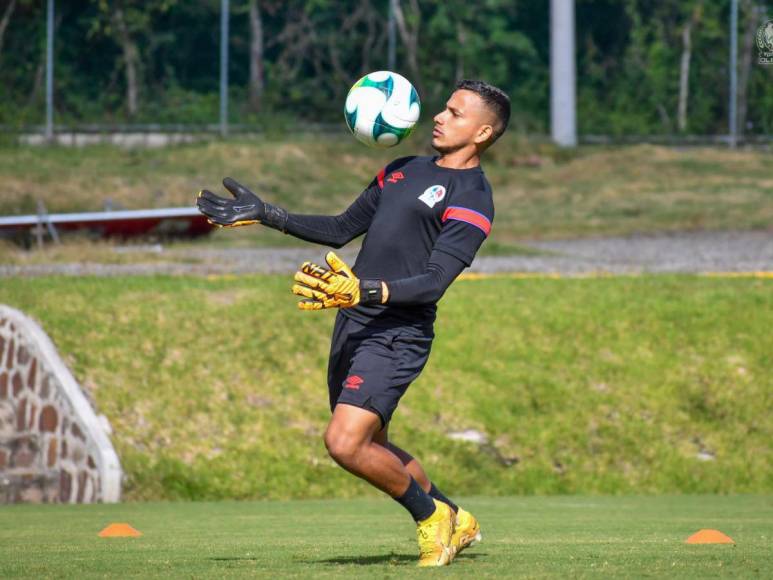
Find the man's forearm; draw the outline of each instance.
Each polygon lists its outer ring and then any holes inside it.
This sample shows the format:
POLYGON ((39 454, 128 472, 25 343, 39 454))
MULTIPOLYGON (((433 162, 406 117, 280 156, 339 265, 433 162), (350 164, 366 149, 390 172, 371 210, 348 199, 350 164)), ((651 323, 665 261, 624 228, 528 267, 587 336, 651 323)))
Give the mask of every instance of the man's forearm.
POLYGON ((302 240, 329 246, 339 248, 361 233, 357 227, 357 223, 344 213, 337 216, 307 215, 299 214, 289 214, 285 224, 284 232, 302 240))
POLYGON ((222 197, 208 190, 201 190, 197 198, 197 206, 210 222, 221 227, 234 227, 259 223, 301 239, 338 248, 365 232, 370 224, 378 203, 381 188, 372 183, 342 214, 336 216, 291 214, 282 207, 263 201, 259 196, 231 178, 227 176, 223 181, 223 185, 232 195, 233 199, 222 197))
POLYGON ((353 239, 366 232, 371 222, 376 209, 378 192, 373 186, 363 192, 343 213, 334 216, 318 215, 289 214, 285 226, 285 232, 303 240, 339 248, 343 246, 353 239))
POLYGON ((461 260, 444 252, 434 251, 430 257, 426 271, 422 274, 408 278, 385 282, 387 297, 384 302, 389 304, 402 305, 422 304, 433 303, 439 300, 450 285, 467 265, 461 260))

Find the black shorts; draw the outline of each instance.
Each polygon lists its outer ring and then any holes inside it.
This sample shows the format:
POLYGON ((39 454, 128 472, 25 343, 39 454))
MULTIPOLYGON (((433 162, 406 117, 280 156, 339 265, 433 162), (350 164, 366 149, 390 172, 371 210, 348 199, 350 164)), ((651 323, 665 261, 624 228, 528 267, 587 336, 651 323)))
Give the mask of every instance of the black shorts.
POLYGON ((420 374, 428 359, 434 335, 431 328, 403 326, 378 327, 359 323, 338 312, 334 327, 328 369, 328 383, 331 412, 339 402, 367 409, 379 415, 383 426, 388 424, 402 396, 412 381, 420 374))

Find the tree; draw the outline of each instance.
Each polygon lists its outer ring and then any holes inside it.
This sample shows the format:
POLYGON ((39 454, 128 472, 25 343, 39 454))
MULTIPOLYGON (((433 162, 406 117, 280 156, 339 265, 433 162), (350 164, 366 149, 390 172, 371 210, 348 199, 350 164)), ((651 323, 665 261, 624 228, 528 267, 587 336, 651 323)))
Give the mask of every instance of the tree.
POLYGON ((154 2, 144 2, 140 0, 93 0, 98 6, 98 16, 92 23, 92 33, 100 33, 114 40, 121 49, 125 75, 126 89, 125 103, 128 116, 133 119, 139 111, 141 91, 144 86, 144 64, 140 48, 143 44, 147 47, 148 36, 154 19, 166 12, 175 4, 177 0, 158 0, 154 2))
POLYGON ((15 10, 17 4, 17 0, 10 0, 3 13, 2 19, 0 19, 0 59, 2 56, 2 51, 5 35, 6 30, 8 27, 11 18, 15 10))
POLYGON ((264 50, 263 27, 260 6, 258 0, 249 0, 249 9, 250 33, 250 64, 249 87, 249 98, 250 106, 253 111, 259 111, 264 90, 264 50))
MULTIPOLYGON (((132 34, 130 33, 123 7, 120 2, 112 9, 111 19, 117 33, 117 37, 122 48, 126 74, 126 99, 127 109, 129 117, 133 117, 137 114, 139 105, 138 102, 139 98, 140 82, 139 76, 141 63, 138 48, 132 34)), ((132 14, 131 18, 137 18, 138 14, 132 14)), ((132 23, 136 26, 137 22, 135 19, 132 23)))
POLYGON ((395 22, 401 38, 406 54, 408 65, 408 69, 413 78, 413 82, 420 94, 424 92, 418 56, 419 48, 419 38, 421 23, 421 11, 419 5, 418 0, 409 0, 409 5, 410 9, 407 18, 402 8, 402 4, 400 0, 394 1, 394 14, 395 22))
MULTIPOLYGON (((682 131, 719 134, 727 131, 729 0, 577 0, 578 120, 581 134, 646 134, 682 131)), ((207 123, 216 118, 220 3, 215 0, 95 0, 57 3, 55 70, 57 118, 65 122, 113 122, 117 113, 134 121, 207 123)), ((233 110, 249 113, 251 121, 283 114, 306 121, 340 121, 341 107, 351 83, 363 74, 387 67, 387 0, 338 1, 334 0, 233 0, 232 4, 230 77, 233 110)), ((513 125, 527 132, 545 131, 549 107, 549 3, 524 0, 402 0, 398 1, 398 72, 406 75, 419 89, 426 117, 445 101, 456 80, 463 77, 484 79, 508 91, 513 101, 513 125)), ((42 118, 46 2, 39 0, 0 0, 0 123, 39 124, 42 118)), ((756 66, 754 36, 758 22, 773 7, 772 0, 741 0, 738 112, 740 129, 752 133, 773 132, 773 85, 770 81, 771 67, 756 66)))
POLYGON ((682 34, 682 43, 683 47, 682 52, 680 70, 679 95, 677 121, 678 128, 680 132, 684 132, 687 127, 687 107, 689 91, 689 74, 692 51, 691 50, 692 46, 691 41, 692 29, 700 23, 702 12, 702 1, 698 1, 692 8, 691 13, 684 24, 682 34))

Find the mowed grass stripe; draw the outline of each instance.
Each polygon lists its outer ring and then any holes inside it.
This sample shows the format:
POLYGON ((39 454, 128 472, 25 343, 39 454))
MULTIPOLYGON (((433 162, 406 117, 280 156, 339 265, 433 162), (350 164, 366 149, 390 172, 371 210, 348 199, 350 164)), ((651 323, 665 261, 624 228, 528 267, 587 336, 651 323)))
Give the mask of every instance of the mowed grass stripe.
MULTIPOLYGON (((188 578, 291 577, 300 578, 425 577, 432 572, 414 568, 417 556, 412 521, 397 504, 389 500, 353 500, 266 502, 170 503, 76 506, 9 506, 0 511, 0 576, 5 578, 98 577, 188 578), (138 539, 101 539, 96 536, 101 528, 113 521, 127 521, 145 534, 138 539)), ((665 578, 764 577, 773 564, 769 543, 773 520, 772 496, 700 496, 648 497, 472 497, 460 502, 480 518, 485 541, 462 554, 442 575, 451 578, 475 577, 540 578, 634 577, 665 578), (683 541, 695 531, 707 527, 720 529, 734 539, 737 545, 689 546, 683 541)))
MULTIPOLYGON (((773 435, 770 330, 773 326, 773 287, 768 279, 688 276, 648 276, 588 279, 488 279, 455 283, 441 302, 433 352, 426 370, 401 403, 390 432, 395 441, 418 455, 441 488, 456 494, 658 493, 662 492, 765 493, 773 489, 773 466, 769 460, 773 435), (475 429, 487 439, 482 445, 451 439, 449 433, 475 429)), ((298 312, 285 275, 210 279, 187 277, 53 278, 3 280, 0 301, 25 310, 43 323, 78 378, 113 424, 113 439, 127 475, 126 499, 177 499, 323 498, 377 495, 374 490, 345 473, 328 458, 321 439, 329 414, 325 376, 333 314, 298 312)))

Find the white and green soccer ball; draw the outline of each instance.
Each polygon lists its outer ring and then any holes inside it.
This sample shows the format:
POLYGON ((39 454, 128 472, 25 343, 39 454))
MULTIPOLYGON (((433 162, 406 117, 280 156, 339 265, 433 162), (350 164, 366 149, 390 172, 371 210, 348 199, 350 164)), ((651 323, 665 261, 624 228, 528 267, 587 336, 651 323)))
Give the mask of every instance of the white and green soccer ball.
POLYGON ((345 105, 345 116, 347 125, 357 139, 368 146, 380 148, 388 148, 396 145, 409 136, 420 116, 420 102, 418 94, 413 86, 405 77, 390 71, 378 71, 367 74, 355 83, 349 91, 345 105))

